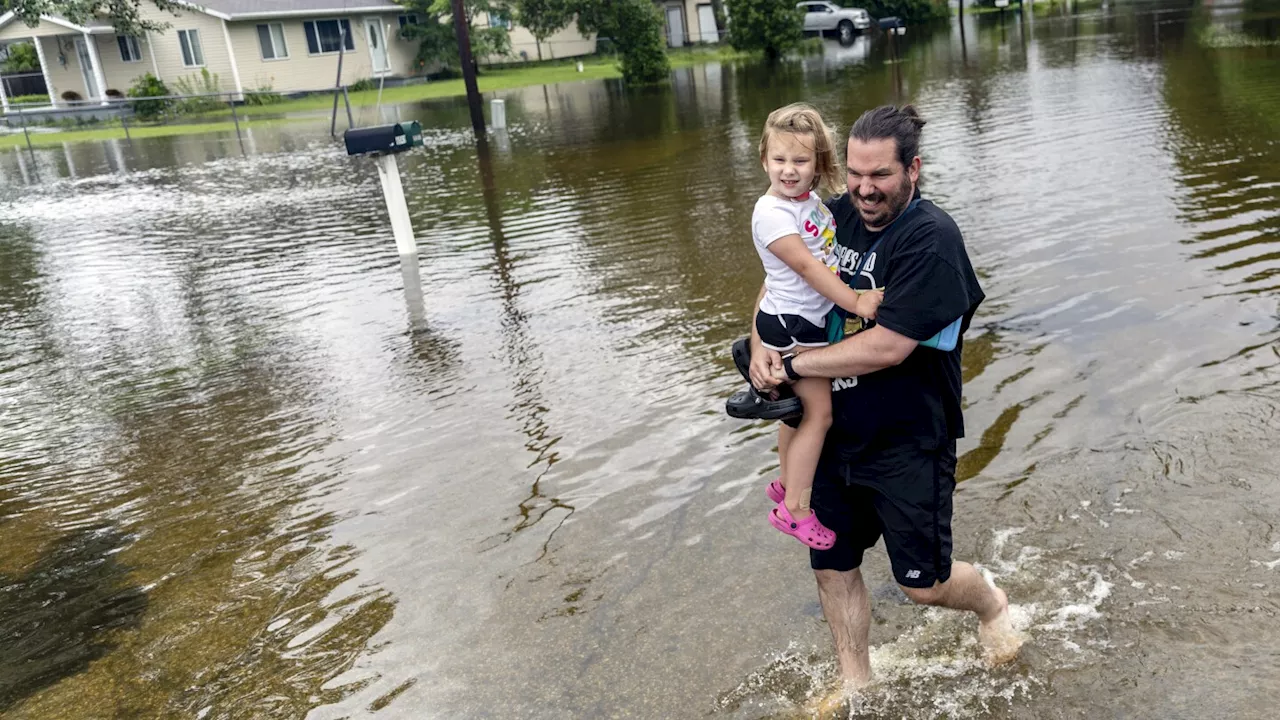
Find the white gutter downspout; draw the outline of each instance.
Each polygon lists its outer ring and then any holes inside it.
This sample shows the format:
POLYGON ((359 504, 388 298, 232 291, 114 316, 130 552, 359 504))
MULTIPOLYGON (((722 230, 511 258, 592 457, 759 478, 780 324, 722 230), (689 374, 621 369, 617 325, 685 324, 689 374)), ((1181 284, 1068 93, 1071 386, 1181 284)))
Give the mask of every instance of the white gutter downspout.
POLYGON ((237 95, 237 100, 244 101, 243 87, 231 39, 226 20, 222 20, 221 23, 225 44, 229 59, 233 78, 237 95))

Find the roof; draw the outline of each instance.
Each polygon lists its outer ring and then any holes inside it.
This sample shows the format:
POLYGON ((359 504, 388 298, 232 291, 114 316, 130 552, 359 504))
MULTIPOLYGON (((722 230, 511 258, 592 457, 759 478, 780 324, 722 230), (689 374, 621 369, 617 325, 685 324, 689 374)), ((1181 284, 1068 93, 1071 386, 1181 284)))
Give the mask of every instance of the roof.
MULTIPOLYGON (((110 31, 110 23, 101 23, 96 20, 92 20, 84 26, 75 24, 59 16, 45 14, 40 16, 41 22, 47 22, 64 27, 72 31, 80 33, 102 33, 110 31)), ((10 11, 0 16, 0 28, 4 27, 16 20, 21 19, 16 12, 10 11)))
POLYGON ((243 20, 264 18, 312 15, 325 13, 348 14, 367 12, 382 12, 403 11, 405 7, 391 0, 189 0, 185 1, 179 0, 180 4, 203 10, 209 14, 227 20, 243 20))

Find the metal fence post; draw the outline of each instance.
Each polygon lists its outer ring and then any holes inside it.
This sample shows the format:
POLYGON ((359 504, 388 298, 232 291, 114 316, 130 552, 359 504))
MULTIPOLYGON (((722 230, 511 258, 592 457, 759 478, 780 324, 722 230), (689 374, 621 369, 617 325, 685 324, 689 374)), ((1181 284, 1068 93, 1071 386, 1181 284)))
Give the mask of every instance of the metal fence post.
POLYGON ((20 104, 17 109, 22 125, 27 146, 33 162, 35 162, 34 152, 30 138, 29 132, 25 116, 20 104))
POLYGON ((228 101, 235 126, 238 141, 243 155, 248 155, 245 151, 243 140, 240 130, 237 111, 235 106, 234 97, 229 97, 228 101))
MULTIPOLYGON (((338 89, 340 85, 345 96, 345 87, 341 83, 343 63, 345 52, 345 43, 346 37, 345 30, 339 21, 339 28, 340 44, 337 67, 337 75, 335 83, 333 105, 331 120, 331 137, 336 138, 336 121, 338 105, 338 89)), ((349 102, 348 104, 348 113, 349 111, 349 102)))
POLYGON ((126 135, 126 138, 129 145, 132 146, 132 142, 131 137, 128 126, 126 114, 122 114, 121 117, 122 126, 126 135))

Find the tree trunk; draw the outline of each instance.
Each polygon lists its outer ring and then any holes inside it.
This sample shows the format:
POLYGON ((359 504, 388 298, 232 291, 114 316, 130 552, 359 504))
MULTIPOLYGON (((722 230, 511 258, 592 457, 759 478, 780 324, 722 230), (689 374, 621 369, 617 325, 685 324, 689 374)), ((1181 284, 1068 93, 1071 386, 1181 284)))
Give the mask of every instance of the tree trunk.
POLYGON ((463 0, 452 0, 452 10, 460 62, 465 84, 473 129, 477 137, 483 137, 485 133, 485 123, 480 95, 476 79, 476 65, 471 51, 469 22, 463 8, 463 0))

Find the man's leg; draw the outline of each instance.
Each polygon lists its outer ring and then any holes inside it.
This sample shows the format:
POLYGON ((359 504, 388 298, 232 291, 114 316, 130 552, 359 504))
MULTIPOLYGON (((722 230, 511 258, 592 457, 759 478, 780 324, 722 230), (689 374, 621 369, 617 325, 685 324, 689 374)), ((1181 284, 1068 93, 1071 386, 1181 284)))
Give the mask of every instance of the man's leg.
MULTIPOLYGON (((810 561, 816 577, 823 614, 831 630, 837 654, 841 678, 847 686, 862 687, 871 681, 868 638, 870 622, 870 599, 860 571, 864 551, 874 545, 880 537, 880 523, 868 490, 847 484, 838 454, 824 452, 835 447, 829 438, 815 474, 811 506, 821 522, 837 534, 835 545, 827 550, 810 550, 810 561)), ((843 696, 843 688, 829 699, 838 703, 843 696)))
POLYGON ((900 474, 885 479, 882 493, 877 497, 879 515, 883 523, 885 544, 897 582, 912 602, 974 612, 979 618, 979 636, 987 661, 997 664, 1014 659, 1022 642, 1022 636, 1015 632, 1009 617, 1005 592, 990 585, 970 563, 951 561, 952 538, 951 534, 952 500, 955 486, 954 475, 956 461, 953 444, 934 452, 919 453, 909 450, 899 453, 896 466, 900 474))
POLYGON ((838 658, 841 679, 847 683, 859 687, 868 684, 871 679, 868 638, 871 615, 869 596, 859 568, 849 571, 815 570, 820 600, 824 616, 831 630, 838 658))
POLYGON ((1000 664, 1012 660, 1016 655, 1023 641, 1022 636, 1014 630, 1009 614, 1007 597, 1004 591, 992 585, 968 562, 952 561, 949 579, 930 588, 901 587, 909 598, 916 603, 974 612, 979 618, 979 637, 986 659, 993 664, 1000 664))

